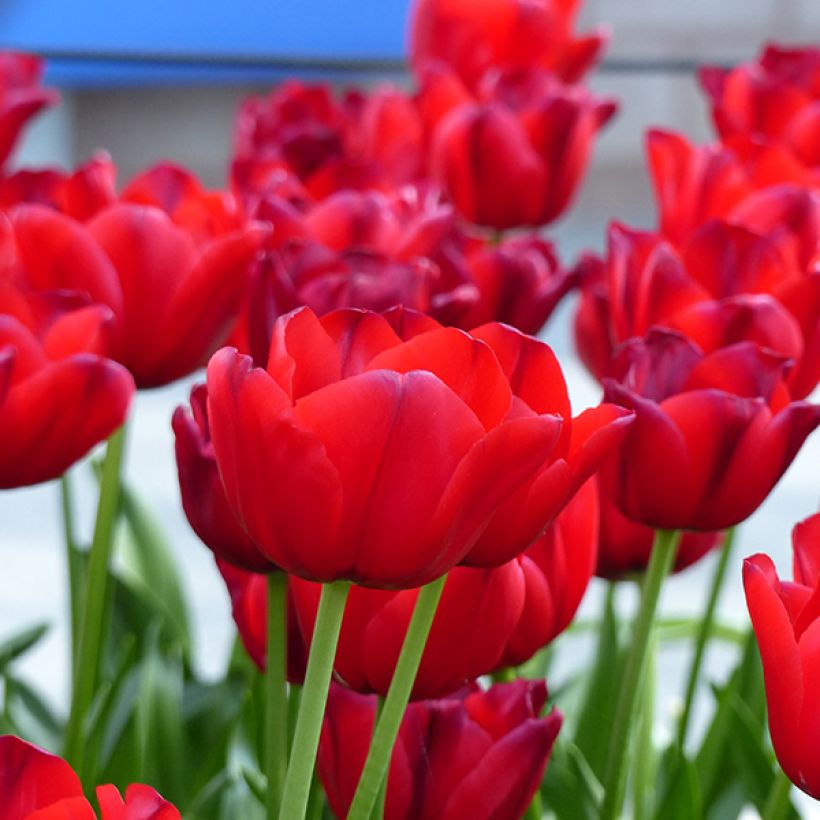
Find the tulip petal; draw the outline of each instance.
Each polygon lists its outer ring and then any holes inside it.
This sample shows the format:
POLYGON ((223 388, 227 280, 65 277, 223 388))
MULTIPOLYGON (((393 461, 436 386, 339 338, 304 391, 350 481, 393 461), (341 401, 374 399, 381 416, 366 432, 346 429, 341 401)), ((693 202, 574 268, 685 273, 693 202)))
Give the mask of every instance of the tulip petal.
POLYGON ((814 588, 820 585, 820 514, 817 514, 796 525, 792 534, 794 553, 794 581, 809 587, 814 588))
POLYGON ((803 692, 807 694, 803 699, 799 717, 800 745, 796 751, 800 759, 800 781, 795 781, 799 786, 817 799, 820 794, 820 761, 817 754, 817 739, 820 735, 820 706, 815 695, 820 689, 820 618, 816 610, 815 618, 799 639, 798 647, 802 666, 803 692))
POLYGON ((99 786, 96 791, 101 810, 101 820, 180 820, 181 816, 179 811, 170 803, 162 798, 153 788, 140 784, 132 784, 127 788, 124 802, 114 785, 99 786))

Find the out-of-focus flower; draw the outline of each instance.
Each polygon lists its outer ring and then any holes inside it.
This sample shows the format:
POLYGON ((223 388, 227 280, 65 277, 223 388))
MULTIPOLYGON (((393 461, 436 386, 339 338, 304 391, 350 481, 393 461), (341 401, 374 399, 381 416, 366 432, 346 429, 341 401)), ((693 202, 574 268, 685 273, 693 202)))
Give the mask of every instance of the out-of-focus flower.
POLYGON ((762 660, 768 708, 768 725, 778 762, 793 783, 816 799, 820 799, 820 762, 815 752, 820 710, 817 697, 820 652, 820 515, 815 515, 795 527, 793 534, 794 560, 794 582, 781 581, 769 556, 758 554, 746 559, 742 570, 747 604, 762 660))
MULTIPOLYGON (((534 340, 506 345, 502 364, 488 339, 517 334, 509 328, 485 326, 477 336, 441 326, 425 315, 393 310, 384 316, 366 311, 341 310, 319 318, 307 308, 281 318, 274 329, 267 370, 253 368, 251 360, 227 348, 212 358, 208 368, 209 417, 216 459, 230 505, 252 539, 269 558, 285 570, 309 580, 328 581, 345 578, 374 587, 419 587, 463 561, 499 507, 535 477, 558 445, 563 459, 562 418, 554 414, 553 392, 564 395, 565 387, 557 365, 550 371, 560 384, 529 376, 542 373, 541 359, 529 346, 547 347, 534 340), (529 348, 514 367, 518 351, 529 348)), ((531 517, 545 514, 532 536, 549 523, 544 492, 522 511, 522 527, 532 527, 531 517)), ((498 557, 497 565, 509 559, 513 554, 498 557)), ((507 552, 509 541, 497 546, 507 552)))
POLYGON ((64 293, 25 294, 0 276, 0 489, 33 484, 59 477, 65 470, 123 424, 134 390, 133 379, 125 368, 106 358, 111 334, 112 316, 110 309, 64 293))
MULTIPOLYGON (((3 820, 96 820, 95 812, 85 796, 79 779, 66 761, 12 735, 0 736, 0 804, 3 820)), ((127 788, 124 800, 114 785, 99 786, 95 792, 101 812, 99 820, 182 820, 179 811, 150 787, 134 783, 127 788)))
MULTIPOLYGON (((597 492, 590 482, 576 496, 548 530, 526 553, 499 567, 490 569, 456 567, 449 573, 414 683, 412 698, 421 699, 448 695, 480 676, 500 668, 523 663, 566 628, 579 605, 595 566, 598 526, 597 492)), ((415 603, 417 590, 387 591, 354 586, 349 593, 334 665, 337 679, 358 692, 386 695, 415 603)), ((243 642, 251 658, 261 667, 266 647, 266 585, 260 575, 223 572, 234 604, 234 617, 243 642)), ((290 577, 290 630, 289 663, 296 669, 314 630, 321 585, 290 577), (297 637, 292 634, 298 620, 297 637)))
MULTIPOLYGON (((387 782, 385 820, 516 820, 522 816, 539 785, 563 718, 555 709, 541 718, 547 695, 545 681, 521 681, 494 685, 488 691, 475 690, 450 699, 412 702, 405 713, 391 759, 387 782)), ((332 810, 339 818, 347 815, 366 758, 377 706, 375 696, 360 696, 336 684, 330 691, 318 755, 318 771, 332 810)))
POLYGON ((579 6, 579 0, 483 0, 474 3, 462 0, 417 0, 412 13, 410 55, 414 69, 418 71, 431 62, 441 62, 450 67, 468 87, 475 88, 487 72, 537 68, 549 69, 566 82, 577 82, 596 62, 608 39, 608 32, 602 27, 587 35, 577 36, 573 30, 579 6))
POLYGON ((55 91, 41 87, 43 60, 33 55, 6 51, 0 53, 0 167, 4 164, 12 151, 21 131, 28 121, 44 108, 57 102, 60 97, 55 91))
POLYGON ((786 367, 783 358, 746 341, 706 354, 679 333, 654 329, 643 339, 632 340, 619 349, 614 378, 605 380, 605 398, 635 411, 636 417, 621 448, 601 467, 602 491, 631 519, 655 528, 712 531, 728 528, 746 519, 764 500, 790 464, 806 438, 820 423, 820 408, 803 401, 792 402, 782 378, 786 367))
POLYGON ((442 185, 460 213, 471 222, 499 230, 550 223, 568 206, 585 170, 595 134, 617 110, 614 101, 595 97, 584 87, 564 85, 547 71, 537 70, 487 76, 476 93, 442 94, 442 83, 452 89, 453 79, 440 70, 428 71, 422 79, 421 103, 430 137, 430 169, 433 177, 442 185))
POLYGON ((784 174, 792 173, 795 178, 820 186, 820 48, 793 48, 767 45, 758 59, 731 69, 708 67, 700 70, 701 84, 710 98, 715 125, 722 139, 746 160, 756 163, 778 163, 784 174))
POLYGON ((422 127, 412 99, 396 88, 384 84, 369 94, 351 90, 337 98, 328 85, 307 85, 291 80, 275 89, 267 99, 247 98, 237 116, 235 138, 234 182, 245 196, 252 198, 264 193, 268 183, 275 182, 277 169, 295 174, 310 197, 318 201, 334 192, 346 189, 392 189, 418 178, 422 161, 422 127))
POLYGON ((191 413, 179 406, 174 413, 172 423, 175 436, 175 450, 182 505, 192 529, 216 557, 249 571, 263 573, 277 569, 257 548, 239 524, 229 507, 217 469, 210 434, 207 411, 207 388, 203 383, 192 388, 190 399, 191 413))
POLYGON ((114 341, 111 356, 130 369, 139 387, 151 387, 171 382, 202 366, 213 351, 225 341, 236 320, 237 311, 247 288, 250 264, 269 231, 261 224, 247 223, 230 194, 206 192, 191 174, 174 166, 160 165, 131 181, 117 201, 106 205, 104 160, 77 179, 75 196, 65 195, 77 214, 91 216, 85 223, 47 206, 22 204, 9 211, 13 237, 5 237, 8 250, 4 260, 10 277, 35 289, 60 289, 78 292, 110 308, 114 316, 114 341))

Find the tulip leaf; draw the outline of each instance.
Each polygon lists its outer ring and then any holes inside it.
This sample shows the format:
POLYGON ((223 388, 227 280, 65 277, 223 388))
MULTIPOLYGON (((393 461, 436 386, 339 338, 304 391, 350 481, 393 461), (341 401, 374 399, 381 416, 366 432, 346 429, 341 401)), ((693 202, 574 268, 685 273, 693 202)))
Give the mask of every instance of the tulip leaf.
POLYGON ((62 734, 62 724, 51 707, 39 693, 23 680, 7 672, 3 677, 5 693, 4 698, 4 716, 12 728, 12 733, 24 737, 45 748, 57 748, 62 734))
POLYGON ((655 816, 656 820, 689 820, 703 816, 701 792, 696 766, 673 746, 665 753, 661 766, 662 772, 666 775, 661 777, 662 785, 657 792, 662 795, 655 816))
POLYGON ((50 628, 49 623, 43 622, 33 626, 27 627, 14 635, 0 642, 0 673, 4 672, 10 664, 33 647, 43 638, 50 628))
POLYGON ((601 804, 603 799, 603 789, 580 749, 572 742, 559 740, 554 748, 541 789, 544 805, 552 810, 559 820, 595 820, 599 817, 601 804))

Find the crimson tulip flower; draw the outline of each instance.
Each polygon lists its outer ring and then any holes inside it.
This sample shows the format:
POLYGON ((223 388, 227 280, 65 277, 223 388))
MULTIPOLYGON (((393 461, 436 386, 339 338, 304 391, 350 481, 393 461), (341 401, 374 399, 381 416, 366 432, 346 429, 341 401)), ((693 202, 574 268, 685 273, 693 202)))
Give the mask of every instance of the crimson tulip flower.
POLYGON ((758 161, 761 154, 777 151, 783 164, 790 163, 813 172, 808 178, 816 185, 820 185, 820 60, 820 48, 791 48, 768 44, 758 59, 731 69, 707 67, 700 70, 701 84, 710 99, 714 121, 722 139, 745 157, 758 161))
POLYGON ((746 559, 743 568, 743 578, 747 604, 762 660, 768 707, 768 724, 777 759, 786 774, 793 783, 816 799, 820 799, 820 762, 816 753, 816 742, 820 716, 817 670, 820 663, 820 608, 820 515, 815 515, 795 527, 793 534, 794 560, 794 582, 781 581, 769 556, 758 554, 746 559))
MULTIPOLYGON (((528 551, 500 567, 489 569, 455 567, 448 575, 415 680, 412 698, 421 699, 447 695, 483 674, 525 662, 564 630, 576 612, 595 567, 598 529, 597 490, 589 481, 539 540, 528 551)), ((417 590, 376 590, 355 586, 350 590, 334 665, 337 679, 358 692, 386 695, 417 596, 417 590)), ((264 576, 234 570, 220 563, 233 605, 234 619, 246 650, 257 665, 263 669, 266 643, 266 586, 264 576)), ((305 646, 313 635, 321 585, 291 577, 289 584, 289 675, 292 679, 304 668, 305 646)))
MULTIPOLYGON (((529 546, 519 539, 534 527, 536 536, 563 503, 572 481, 565 454, 572 455, 552 395, 566 391, 559 369, 542 365, 555 359, 545 346, 503 326, 485 326, 480 336, 441 326, 427 316, 396 310, 385 315, 345 309, 319 318, 307 308, 282 317, 275 325, 267 369, 254 368, 250 359, 226 348, 213 357, 208 368, 208 412, 216 460, 231 508, 258 548, 284 570, 310 580, 326 582, 345 578, 371 587, 417 587, 437 578, 465 558, 499 507, 537 476, 557 445, 561 447, 554 481, 525 496, 522 524, 497 552, 529 546), (495 349, 506 359, 503 368, 495 349)), ((498 565, 513 556, 496 554, 498 565)))
MULTIPOLYGON (((521 681, 494 685, 488 691, 473 690, 459 697, 411 703, 405 713, 391 759, 387 781, 384 817, 388 820, 515 820, 523 815, 539 785, 562 720, 556 709, 540 717, 548 695, 544 681, 521 681)), ((346 817, 367 754, 377 707, 375 696, 360 696, 338 685, 331 686, 317 760, 318 770, 331 809, 337 817, 346 817)))
MULTIPOLYGON (((646 571, 653 548, 655 532, 652 528, 626 518, 606 495, 601 494, 600 507, 600 533, 598 545, 598 559, 595 574, 599 577, 615 580, 646 571)), ((723 534, 719 532, 691 532, 683 532, 676 553, 673 571, 679 572, 698 561, 712 550, 718 548, 723 542, 723 534)))
MULTIPOLYGON (((96 816, 90 803, 85 797, 78 777, 66 761, 15 736, 0 736, 0 803, 3 820, 95 820, 96 816)), ((127 787, 125 801, 114 785, 99 786, 95 792, 101 812, 99 820, 182 820, 179 811, 150 787, 138 784, 127 787)))
POLYGON ((88 195, 88 176, 79 187, 87 193, 72 200, 80 211, 100 206, 85 223, 46 206, 25 204, 11 209, 13 274, 17 280, 37 289, 62 289, 80 292, 111 309, 116 319, 112 357, 129 368, 139 387, 153 387, 173 381, 203 365, 214 349, 228 337, 247 286, 248 268, 268 232, 266 226, 247 224, 231 196, 206 192, 188 172, 169 166, 159 166, 134 179, 115 202, 105 205, 104 184, 88 195))
POLYGON ((112 323, 112 313, 103 306, 91 305, 65 294, 33 294, 20 291, 0 277, 0 489, 34 484, 58 477, 74 463, 123 424, 134 392, 134 381, 126 369, 106 358, 112 323))
POLYGON ((421 106, 436 112, 437 120, 426 123, 431 135, 430 167, 433 178, 442 185, 460 213, 471 222, 498 230, 547 224, 559 216, 568 205, 585 169, 595 133, 613 116, 617 106, 610 100, 597 98, 584 88, 567 86, 545 71, 532 70, 518 73, 487 75, 477 93, 448 94, 449 102, 432 104, 423 97, 438 97, 441 83, 453 83, 438 70, 423 78, 421 106))
POLYGON ((486 0, 476 3, 466 3, 459 0, 417 0, 412 11, 410 57, 416 72, 432 61, 442 62, 455 71, 467 86, 476 87, 484 75, 491 71, 524 69, 536 67, 548 69, 567 82, 576 82, 595 64, 608 39, 608 32, 600 27, 589 35, 576 36, 573 30, 579 6, 578 0, 560 2, 553 0, 486 0))
POLYGON ((605 462, 600 473, 604 492, 627 517, 654 528, 720 531, 744 521, 764 500, 790 464, 807 436, 820 424, 820 408, 803 401, 791 401, 782 377, 786 366, 784 359, 747 341, 706 354, 686 338, 674 332, 654 328, 645 339, 635 339, 620 348, 616 370, 618 378, 605 380, 605 398, 635 411, 636 417, 617 453, 605 462))
POLYGON ((43 60, 33 55, 6 51, 0 53, 0 167, 6 162, 23 128, 29 120, 44 108, 58 102, 59 96, 55 91, 41 87, 43 60))
POLYGON ((277 169, 296 174, 311 199, 320 200, 334 192, 350 188, 390 190, 419 177, 422 157, 422 130, 418 114, 410 97, 392 86, 382 85, 369 94, 353 90, 337 98, 328 85, 305 85, 297 81, 289 81, 276 88, 267 99, 248 98, 238 112, 235 134, 234 180, 244 194, 252 197, 264 193, 264 181, 275 179, 277 169))
POLYGON ((183 510, 193 530, 216 557, 251 572, 267 573, 276 567, 259 551, 240 525, 229 507, 216 465, 207 416, 207 388, 202 384, 193 386, 190 397, 191 413, 179 406, 173 414, 172 424, 175 435, 175 451, 183 510))

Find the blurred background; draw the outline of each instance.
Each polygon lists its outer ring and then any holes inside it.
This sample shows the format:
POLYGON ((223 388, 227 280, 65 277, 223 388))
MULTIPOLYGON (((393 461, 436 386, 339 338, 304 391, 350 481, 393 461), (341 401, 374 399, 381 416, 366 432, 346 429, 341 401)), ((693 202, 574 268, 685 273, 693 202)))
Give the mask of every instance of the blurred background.
MULTIPOLYGON (((228 4, 214 0, 132 1, 83 0, 70 6, 62 0, 4 0, 0 5, 0 46, 36 52, 48 58, 46 84, 60 88, 63 104, 35 120, 12 164, 74 166, 102 147, 111 153, 125 182, 133 173, 163 158, 186 164, 210 186, 225 185, 235 109, 246 94, 262 92, 289 76, 346 84, 407 83, 403 65, 406 0, 303 0, 299 2, 235 0, 228 4)), ((652 125, 680 131, 697 143, 711 139, 706 106, 693 74, 702 63, 728 65, 751 58, 764 42, 820 42, 820 4, 815 0, 691 0, 680 4, 649 0, 587 0, 578 29, 607 23, 613 39, 603 64, 590 80, 595 90, 621 99, 620 114, 600 137, 584 185, 567 215, 548 229, 563 259, 570 262, 582 248, 602 248, 606 224, 613 219, 635 226, 653 226, 654 217, 643 152, 643 132, 652 125)), ((51 622, 50 636, 26 660, 21 669, 60 708, 66 701, 68 677, 65 583, 57 485, 0 493, 0 637, 40 620, 51 622)), ((192 380, 140 395, 128 444, 127 472, 169 534, 182 568, 194 618, 199 662, 205 674, 221 670, 233 635, 227 595, 207 551, 188 528, 179 505, 170 421, 172 408, 186 399, 192 380)), ((811 439, 775 493, 742 530, 731 576, 721 603, 722 617, 740 624, 747 619, 740 581, 741 557, 759 550, 769 551, 787 574, 791 526, 816 510, 820 501, 820 438, 811 439)), ((544 334, 564 364, 577 411, 598 401, 598 390, 581 368, 571 348, 572 299, 553 316, 544 334)), ((714 556, 671 581, 662 605, 668 614, 701 611, 714 556)), ((688 653, 673 646, 664 653, 661 713, 675 710, 688 653)), ((93 496, 88 466, 74 470, 83 489, 77 509, 81 531, 91 533, 93 496)), ((733 659, 729 651, 709 655, 709 675, 719 679, 733 659)), ((596 617, 601 590, 593 583, 579 618, 596 617)), ((583 655, 583 642, 575 641, 561 662, 567 670, 583 655)), ((619 603, 630 606, 628 593, 619 603)))

